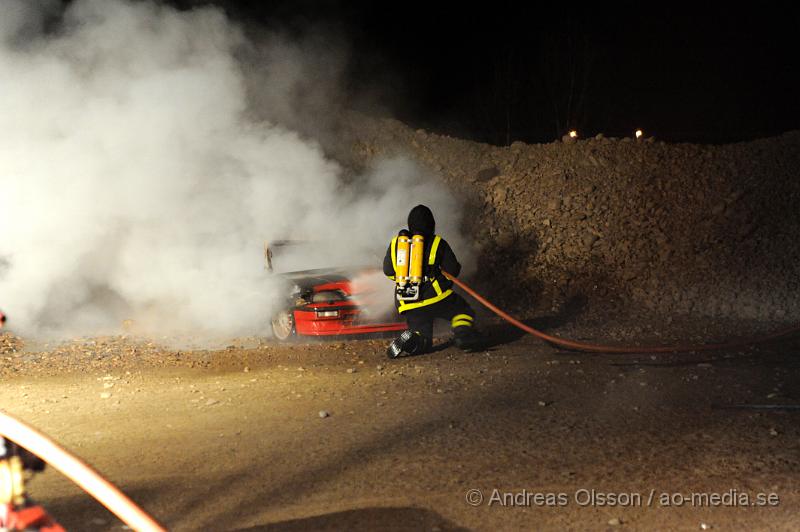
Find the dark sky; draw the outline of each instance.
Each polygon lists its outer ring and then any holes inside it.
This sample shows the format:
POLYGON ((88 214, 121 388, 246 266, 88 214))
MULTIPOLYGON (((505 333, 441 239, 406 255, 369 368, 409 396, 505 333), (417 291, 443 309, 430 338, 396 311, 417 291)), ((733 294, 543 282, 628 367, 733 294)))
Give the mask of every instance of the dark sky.
POLYGON ((504 1, 483 2, 479 7, 468 7, 466 2, 377 2, 333 0, 239 1, 214 2, 225 6, 234 18, 304 34, 320 26, 338 32, 351 45, 350 77, 353 90, 378 87, 378 100, 397 117, 415 126, 497 144, 513 141, 548 142, 574 127, 585 137, 599 132, 616 136, 629 135, 637 127, 666 141, 724 142, 751 139, 800 128, 798 69, 800 9, 788 5, 752 3, 747 7, 732 7, 732 2, 701 11, 681 4, 633 2, 588 8, 563 2, 563 7, 504 1))

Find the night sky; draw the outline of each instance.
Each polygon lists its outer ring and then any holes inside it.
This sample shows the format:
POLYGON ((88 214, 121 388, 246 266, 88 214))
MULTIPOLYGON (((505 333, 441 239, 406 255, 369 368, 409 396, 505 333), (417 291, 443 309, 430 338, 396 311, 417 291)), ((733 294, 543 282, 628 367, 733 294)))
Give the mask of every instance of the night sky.
POLYGON ((349 79, 353 94, 368 92, 392 115, 416 127, 502 145, 515 141, 550 142, 574 127, 585 137, 601 132, 609 136, 628 136, 638 127, 662 140, 721 143, 769 136, 800 127, 798 58, 800 31, 800 9, 780 4, 737 7, 724 3, 714 10, 663 3, 658 12, 643 1, 588 8, 567 3, 560 7, 502 1, 488 2, 477 8, 464 3, 407 1, 400 3, 330 0, 181 2, 177 4, 215 3, 224 6, 232 17, 251 25, 282 29, 300 36, 316 31, 335 34, 350 46, 349 79))

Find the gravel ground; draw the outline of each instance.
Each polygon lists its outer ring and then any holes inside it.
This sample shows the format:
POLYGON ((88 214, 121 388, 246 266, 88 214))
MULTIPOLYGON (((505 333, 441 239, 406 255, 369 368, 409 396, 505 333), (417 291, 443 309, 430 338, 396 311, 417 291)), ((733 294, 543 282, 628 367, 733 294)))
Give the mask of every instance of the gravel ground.
POLYGON ((651 139, 597 137, 532 145, 517 142, 508 147, 497 147, 412 129, 399 122, 352 115, 345 122, 343 137, 352 140, 352 164, 359 168, 387 156, 408 156, 447 185, 467 205, 464 223, 478 261, 478 287, 506 305, 535 316, 577 295, 588 298, 593 307, 610 304, 638 308, 655 314, 721 318, 800 320, 800 210, 796 209, 800 196, 800 131, 789 132, 777 137, 727 145, 670 144, 651 139))
MULTIPOLYGON (((97 467, 173 530, 511 530, 702 529, 752 529, 795 530, 800 511, 797 411, 725 409, 718 406, 800 403, 796 338, 731 352, 670 355, 590 355, 561 351, 485 319, 482 326, 491 343, 485 352, 464 355, 440 340, 441 349, 433 354, 390 361, 384 358, 385 340, 336 341, 280 345, 258 338, 237 339, 218 349, 166 349, 158 343, 123 337, 84 339, 52 347, 3 335, 0 406, 40 428, 97 467), (777 506, 664 506, 663 496, 732 492, 752 497, 775 494, 777 506), (480 490, 484 499, 477 507, 466 503, 468 490, 480 490), (627 501, 609 504, 611 496, 627 501)), ((551 332, 584 339, 613 338, 653 343, 705 334, 751 333, 772 327, 764 323, 672 323, 622 321, 611 327, 599 317, 578 315, 547 328, 551 332)), ((68 527, 75 530, 121 530, 119 522, 51 469, 31 482, 31 493, 68 527)))
MULTIPOLYGON (((97 467, 173 530, 600 530, 797 529, 800 476, 798 409, 776 407, 799 404, 798 337, 715 353, 591 355, 559 350, 482 315, 480 321, 489 341, 486 351, 464 355, 443 342, 433 354, 390 361, 384 355, 386 340, 340 340, 284 345, 261 338, 241 338, 198 345, 186 338, 142 338, 130 334, 52 342, 0 334, 0 407, 39 427, 97 467), (765 497, 766 506, 744 504, 742 497, 765 497)), ((574 339, 632 345, 717 341, 758 335, 800 320, 800 211, 794 208, 800 196, 800 133, 721 147, 604 138, 499 148, 412 130, 397 122, 352 116, 337 136, 355 170, 387 155, 411 156, 463 199, 477 259, 476 288, 546 331, 574 339)), ((31 482, 31 494, 72 530, 121 530, 119 522, 51 469, 31 482)))

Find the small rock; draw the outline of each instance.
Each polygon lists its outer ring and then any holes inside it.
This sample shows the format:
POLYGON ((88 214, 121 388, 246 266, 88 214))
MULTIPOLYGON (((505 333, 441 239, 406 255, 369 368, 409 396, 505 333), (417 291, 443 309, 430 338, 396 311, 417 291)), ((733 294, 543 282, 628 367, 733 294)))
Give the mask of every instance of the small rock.
POLYGON ((114 383, 112 382, 104 382, 103 384, 103 388, 106 389, 108 389, 114 387, 114 383))
POLYGON ((774 428, 770 428, 769 433, 770 435, 774 437, 779 435, 778 431, 774 428))
POLYGON ((102 392, 104 393, 100 393, 100 398, 103 399, 109 399, 112 395, 111 393, 107 392, 102 392))
POLYGON ((219 401, 211 398, 207 400, 205 404, 207 406, 211 406, 219 403, 219 401))
POLYGON ((622 524, 622 520, 618 518, 613 518, 608 521, 608 525, 614 526, 618 526, 622 524))
POLYGON ((497 186, 492 193, 493 200, 496 205, 502 203, 506 200, 508 193, 508 189, 501 186, 497 186))
POLYGON ((320 410, 318 414, 320 418, 325 418, 330 417, 331 414, 327 411, 323 410, 320 410))
POLYGON ((349 368, 346 370, 348 374, 352 374, 356 372, 357 371, 353 368, 349 368))
POLYGON ((500 174, 499 168, 493 166, 491 167, 485 168, 477 172, 475 178, 477 181, 484 182, 488 181, 500 174))
POLYGON ((538 401, 538 405, 542 407, 544 407, 548 405, 548 403, 544 401, 538 401))
POLYGON ((703 530, 708 530, 712 527, 711 526, 705 523, 701 523, 700 525, 700 529, 703 530))
POLYGON ((243 372, 248 373, 250 370, 251 369, 247 366, 245 366, 243 370, 243 372))

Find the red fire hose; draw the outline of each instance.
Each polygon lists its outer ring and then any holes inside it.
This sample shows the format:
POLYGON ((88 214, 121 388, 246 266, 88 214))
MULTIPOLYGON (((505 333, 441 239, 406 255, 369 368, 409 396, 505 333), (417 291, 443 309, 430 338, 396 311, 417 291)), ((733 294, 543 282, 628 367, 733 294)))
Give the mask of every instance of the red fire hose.
POLYGON ((139 532, 164 532, 166 530, 115 486, 101 476, 89 466, 41 433, 0 410, 0 435, 12 441, 38 456, 70 479, 91 495, 133 529, 139 532))
POLYGON ((553 344, 585 352, 604 353, 661 353, 699 351, 709 351, 729 349, 751 345, 768 341, 800 331, 800 323, 759 337, 737 340, 723 343, 711 344, 663 346, 645 346, 635 347, 611 346, 578 342, 546 334, 525 324, 511 316, 488 301, 463 282, 443 271, 446 277, 480 303, 500 317, 521 330, 553 344))

